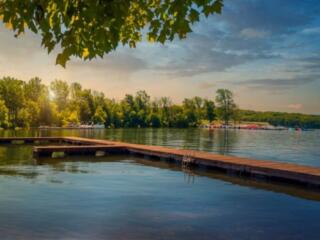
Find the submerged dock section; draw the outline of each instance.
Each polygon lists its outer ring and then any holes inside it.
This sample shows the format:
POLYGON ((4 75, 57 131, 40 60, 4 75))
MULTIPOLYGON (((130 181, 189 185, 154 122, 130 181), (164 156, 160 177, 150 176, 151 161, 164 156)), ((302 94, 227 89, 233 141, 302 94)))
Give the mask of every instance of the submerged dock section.
POLYGON ((43 156, 52 156, 53 153, 59 152, 64 154, 77 155, 91 154, 97 156, 108 154, 135 154, 150 157, 154 157, 166 160, 176 161, 184 165, 194 165, 210 167, 232 173, 250 176, 258 176, 268 179, 270 178, 285 181, 293 182, 305 185, 310 185, 320 187, 320 168, 295 164, 261 160, 257 160, 237 157, 214 154, 206 152, 171 148, 159 146, 152 146, 103 140, 75 137, 59 137, 55 138, 47 137, 38 137, 34 138, 0 138, 0 143, 13 143, 17 141, 22 141, 25 143, 37 143, 41 142, 58 143, 61 145, 47 146, 34 146, 33 151, 34 157, 39 158, 43 156))

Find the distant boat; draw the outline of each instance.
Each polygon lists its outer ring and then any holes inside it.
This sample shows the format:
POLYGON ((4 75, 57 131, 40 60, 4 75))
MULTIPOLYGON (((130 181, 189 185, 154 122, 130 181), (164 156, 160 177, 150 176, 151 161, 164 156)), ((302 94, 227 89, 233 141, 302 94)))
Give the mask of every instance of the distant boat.
POLYGON ((78 127, 78 128, 83 129, 104 129, 105 127, 105 125, 103 124, 95 124, 91 123, 93 124, 83 124, 78 127))
POLYGON ((92 125, 92 128, 97 129, 104 129, 105 127, 105 125, 103 124, 96 124, 92 125))

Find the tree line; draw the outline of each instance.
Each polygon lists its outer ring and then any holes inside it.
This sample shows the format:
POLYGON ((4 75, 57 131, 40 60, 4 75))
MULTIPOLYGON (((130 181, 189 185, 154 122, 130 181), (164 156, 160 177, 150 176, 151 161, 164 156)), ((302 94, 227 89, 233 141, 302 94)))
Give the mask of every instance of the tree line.
POLYGON ((273 125, 278 126, 296 127, 320 129, 320 115, 313 115, 297 113, 274 112, 269 111, 263 112, 248 110, 240 110, 241 120, 244 121, 267 122, 273 125))
POLYGON ((214 101, 197 97, 183 100, 182 106, 175 104, 167 97, 151 100, 151 97, 144 91, 138 91, 135 95, 127 94, 120 102, 106 97, 104 93, 83 88, 79 83, 75 83, 69 84, 65 81, 59 80, 54 81, 48 86, 42 83, 41 79, 37 77, 33 78, 26 82, 21 80, 9 77, 3 77, 0 81, 0 126, 4 128, 25 127, 36 127, 41 125, 56 126, 67 126, 72 124, 91 123, 101 123, 108 127, 195 127, 199 125, 202 120, 213 121, 216 117, 216 111, 214 101))
POLYGON ((37 77, 33 78, 28 81, 21 80, 10 77, 3 77, 0 81, 0 127, 4 128, 49 126, 64 126, 77 125, 83 123, 99 123, 111 128, 148 127, 174 127, 179 128, 196 127, 204 123, 208 123, 216 120, 220 120, 227 124, 231 121, 235 122, 244 121, 267 121, 276 125, 312 127, 320 128, 320 120, 318 116, 298 114, 299 118, 295 115, 284 113, 262 113, 251 111, 239 110, 233 99, 233 93, 226 89, 221 89, 217 90, 215 99, 210 99, 198 97, 187 98, 180 104, 176 104, 168 97, 162 97, 157 99, 153 99, 144 91, 139 91, 134 94, 126 94, 122 100, 116 101, 115 99, 107 98, 104 93, 84 88, 80 84, 76 82, 69 84, 65 81, 59 80, 52 81, 49 86, 43 84, 41 79, 37 77))

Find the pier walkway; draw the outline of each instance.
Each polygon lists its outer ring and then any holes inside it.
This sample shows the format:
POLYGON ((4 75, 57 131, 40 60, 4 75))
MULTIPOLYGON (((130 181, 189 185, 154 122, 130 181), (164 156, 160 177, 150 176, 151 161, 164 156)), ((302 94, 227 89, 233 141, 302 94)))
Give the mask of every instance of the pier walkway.
POLYGON ((59 137, 55 138, 45 137, 38 137, 36 138, 0 138, 0 143, 9 143, 17 141, 23 141, 27 143, 31 142, 56 142, 68 144, 61 146, 35 146, 33 149, 34 156, 38 158, 42 156, 49 156, 55 152, 61 152, 73 155, 91 154, 95 155, 98 151, 103 153, 112 154, 136 154, 149 157, 155 157, 166 160, 170 160, 195 165, 211 167, 229 172, 252 176, 257 176, 261 177, 275 179, 320 187, 320 168, 295 164, 262 160, 258 160, 215 154, 207 152, 181 149, 176 149, 159 146, 153 146, 120 142, 76 137, 59 137))

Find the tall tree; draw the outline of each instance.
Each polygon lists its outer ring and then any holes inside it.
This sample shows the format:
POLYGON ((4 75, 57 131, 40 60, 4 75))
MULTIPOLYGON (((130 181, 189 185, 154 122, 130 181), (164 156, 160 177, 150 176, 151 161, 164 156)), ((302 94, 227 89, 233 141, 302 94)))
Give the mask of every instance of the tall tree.
POLYGON ((38 102, 39 98, 45 94, 47 94, 47 87, 43 84, 41 83, 41 79, 37 77, 30 79, 24 86, 24 90, 25 98, 32 101, 37 102, 38 102))
POLYGON ((139 127, 146 127, 147 125, 147 117, 149 113, 150 109, 150 96, 145 92, 147 91, 138 91, 136 94, 134 101, 135 101, 135 110, 137 114, 137 123, 139 127))
POLYGON ((168 97, 161 97, 159 101, 160 113, 160 115, 161 125, 165 127, 169 127, 171 125, 172 119, 172 113, 171 108, 172 110, 172 102, 170 98, 168 97))
POLYGON ((217 94, 216 98, 216 102, 218 105, 218 112, 220 117, 224 122, 225 125, 229 125, 228 124, 236 108, 236 105, 233 98, 233 94, 230 90, 226 89, 218 89, 216 93, 217 94))
POLYGON ((54 96, 54 100, 57 105, 59 111, 60 111, 64 110, 67 106, 68 102, 69 91, 69 87, 68 85, 65 81, 59 80, 55 80, 51 83, 50 87, 53 92, 54 96))
POLYGON ((14 78, 9 77, 5 77, 1 79, 0 80, 0 95, 1 97, 4 101, 6 106, 9 110, 9 121, 14 125, 18 124, 17 123, 17 118, 18 112, 24 105, 25 100, 24 93, 24 86, 25 82, 22 81, 14 78))
POLYGON ((107 118, 107 114, 106 113, 101 106, 98 106, 96 109, 96 110, 93 117, 93 122, 99 124, 105 124, 107 118))
POLYGON ((7 107, 6 106, 4 101, 0 99, 0 127, 8 127, 9 124, 8 119, 9 121, 8 117, 9 111, 7 107))
POLYGON ((199 120, 198 116, 196 102, 195 103, 194 99, 189 99, 185 98, 183 102, 183 106, 182 106, 184 111, 184 115, 188 124, 190 127, 194 127, 198 125, 199 120))
POLYGON ((213 122, 211 121, 215 120, 216 115, 215 112, 215 105, 213 101, 206 99, 204 101, 204 105, 205 119, 206 119, 210 122, 213 122))

